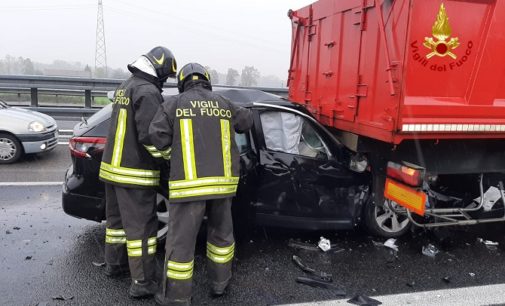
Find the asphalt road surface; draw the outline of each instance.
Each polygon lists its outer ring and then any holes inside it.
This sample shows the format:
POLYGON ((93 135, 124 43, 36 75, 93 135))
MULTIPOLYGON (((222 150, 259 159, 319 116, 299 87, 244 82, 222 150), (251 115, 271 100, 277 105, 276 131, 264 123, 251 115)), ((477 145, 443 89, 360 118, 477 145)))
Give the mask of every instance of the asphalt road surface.
MULTIPOLYGON (((211 298, 206 280, 205 236, 201 235, 197 243, 194 279, 194 305, 277 305, 281 304, 324 305, 350 305, 346 301, 358 293, 372 297, 387 305, 505 305, 505 252, 502 248, 505 229, 503 225, 489 225, 481 228, 475 227, 434 232, 415 231, 396 241, 398 253, 380 245, 385 239, 371 237, 360 230, 348 232, 307 232, 280 230, 272 228, 253 228, 248 236, 237 243, 233 282, 225 296, 218 299, 211 298), (292 255, 298 255, 310 267, 333 274, 334 284, 346 292, 346 297, 338 296, 334 290, 309 287, 295 282, 295 278, 306 275, 292 261, 292 255), (334 247, 327 252, 294 248, 288 245, 290 240, 302 241, 315 246, 322 235, 330 240, 334 247), (440 252, 433 257, 422 255, 422 248, 431 242, 440 252), (488 247, 477 238, 501 242, 498 247, 488 247)), ((60 145, 54 151, 44 155, 28 157, 15 165, 0 165, 0 300, 0 305, 153 305, 153 300, 133 301, 127 297, 129 279, 113 280, 103 276, 102 268, 92 264, 103 262, 104 225, 67 216, 61 209, 61 182, 66 168, 70 163, 67 145, 60 145)), ((160 274, 164 251, 160 249, 157 255, 160 274)))

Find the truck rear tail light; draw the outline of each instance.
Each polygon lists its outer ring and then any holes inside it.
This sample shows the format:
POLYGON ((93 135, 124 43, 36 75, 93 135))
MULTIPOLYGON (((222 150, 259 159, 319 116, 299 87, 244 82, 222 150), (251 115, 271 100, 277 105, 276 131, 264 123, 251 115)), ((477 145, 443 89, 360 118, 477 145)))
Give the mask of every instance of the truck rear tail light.
POLYGON ((414 168, 392 162, 388 162, 387 169, 387 176, 396 180, 404 183, 408 185, 417 187, 421 185, 423 176, 423 170, 414 168))
POLYGON ((69 147, 71 155, 81 158, 91 157, 88 153, 91 148, 95 152, 99 151, 103 151, 106 143, 106 138, 102 137, 72 137, 69 142, 69 147))

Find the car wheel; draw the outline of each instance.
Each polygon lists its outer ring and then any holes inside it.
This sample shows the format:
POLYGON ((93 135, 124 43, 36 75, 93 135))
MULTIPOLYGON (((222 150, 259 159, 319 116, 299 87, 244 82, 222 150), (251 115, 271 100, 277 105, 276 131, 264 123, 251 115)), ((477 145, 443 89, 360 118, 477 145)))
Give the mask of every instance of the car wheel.
POLYGON ((410 229, 411 223, 406 214, 402 213, 405 209, 395 202, 384 198, 384 205, 376 205, 372 195, 370 200, 365 205, 364 211, 365 223, 367 230, 373 235, 380 236, 386 238, 393 238, 402 236, 410 229))
POLYGON ((157 193, 157 207, 158 227, 157 238, 158 242, 164 242, 166 238, 168 231, 168 219, 169 215, 168 208, 168 199, 160 193, 157 193))
POLYGON ((20 142, 13 136, 9 134, 0 133, 0 164, 4 164, 13 163, 21 157, 22 153, 22 147, 20 142))

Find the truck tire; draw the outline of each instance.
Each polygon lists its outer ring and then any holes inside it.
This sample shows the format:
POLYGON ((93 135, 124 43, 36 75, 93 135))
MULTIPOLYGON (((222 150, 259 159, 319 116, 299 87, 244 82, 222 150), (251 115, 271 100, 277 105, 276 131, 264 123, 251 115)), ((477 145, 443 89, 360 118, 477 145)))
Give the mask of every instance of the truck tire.
POLYGON ((399 207, 396 203, 386 199, 384 199, 384 205, 376 205, 375 202, 373 194, 365 204, 364 214, 365 227, 370 234, 386 238, 394 238, 402 236, 410 230, 411 223, 407 216, 402 214, 396 213, 392 207, 399 207))
POLYGON ((21 144, 16 137, 10 134, 0 133, 0 164, 7 164, 16 162, 21 156, 23 152, 23 148, 21 144))

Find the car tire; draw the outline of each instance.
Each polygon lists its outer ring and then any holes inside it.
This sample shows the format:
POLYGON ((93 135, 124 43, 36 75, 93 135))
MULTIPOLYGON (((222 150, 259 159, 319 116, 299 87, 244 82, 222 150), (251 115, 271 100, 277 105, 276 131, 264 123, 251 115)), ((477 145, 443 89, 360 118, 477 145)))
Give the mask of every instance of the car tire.
POLYGON ((168 230, 168 219, 169 215, 168 208, 168 200, 165 196, 158 192, 156 200, 157 207, 158 229, 157 236, 158 246, 163 246, 165 242, 167 236, 168 230))
POLYGON ((370 234, 386 238, 396 238, 401 236, 408 232, 411 226, 411 223, 407 216, 403 214, 394 211, 399 208, 399 205, 390 200, 382 198, 384 205, 375 205, 374 195, 372 195, 369 200, 365 203, 364 214, 365 227, 370 234))
POLYGON ((7 164, 16 162, 22 155, 23 149, 21 144, 16 137, 10 134, 0 133, 0 164, 7 164))

